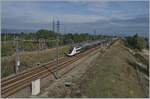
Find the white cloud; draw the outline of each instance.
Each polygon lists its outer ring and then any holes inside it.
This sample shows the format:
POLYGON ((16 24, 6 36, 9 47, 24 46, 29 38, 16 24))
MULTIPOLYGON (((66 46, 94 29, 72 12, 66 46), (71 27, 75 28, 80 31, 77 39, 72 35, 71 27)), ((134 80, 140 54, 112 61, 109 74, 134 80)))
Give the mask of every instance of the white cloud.
POLYGON ((53 17, 55 19, 59 19, 59 20, 64 22, 67 23, 78 23, 93 22, 99 20, 107 20, 107 17, 102 16, 98 15, 89 15, 81 14, 77 14, 71 13, 73 14, 67 13, 62 13, 64 14, 60 13, 62 14, 58 13, 53 12, 55 11, 49 13, 44 11, 40 9, 40 5, 39 4, 29 3, 22 3, 18 4, 12 3, 6 3, 1 7, 3 7, 2 12, 2 18, 3 18, 7 19, 5 18, 15 19, 19 20, 24 23, 40 23, 38 24, 49 23, 47 22, 52 21, 53 17))

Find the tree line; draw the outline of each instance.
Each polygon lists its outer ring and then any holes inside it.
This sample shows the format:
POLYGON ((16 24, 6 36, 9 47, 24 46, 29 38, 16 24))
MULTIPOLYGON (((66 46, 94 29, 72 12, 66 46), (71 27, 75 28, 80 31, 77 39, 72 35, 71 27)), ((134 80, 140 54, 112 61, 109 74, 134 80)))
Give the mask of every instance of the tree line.
POLYGON ((61 43, 62 44, 72 43, 76 43, 89 40, 91 41, 92 40, 100 39, 111 38, 111 36, 99 35, 94 35, 87 33, 72 33, 62 34, 51 31, 45 29, 41 29, 36 32, 32 33, 25 33, 23 32, 15 34, 9 33, 6 35, 7 34, 2 34, 1 36, 1 40, 3 41, 14 40, 14 39, 16 36, 20 38, 20 39, 24 39, 28 40, 33 39, 37 40, 40 39, 55 40, 58 36, 61 43))

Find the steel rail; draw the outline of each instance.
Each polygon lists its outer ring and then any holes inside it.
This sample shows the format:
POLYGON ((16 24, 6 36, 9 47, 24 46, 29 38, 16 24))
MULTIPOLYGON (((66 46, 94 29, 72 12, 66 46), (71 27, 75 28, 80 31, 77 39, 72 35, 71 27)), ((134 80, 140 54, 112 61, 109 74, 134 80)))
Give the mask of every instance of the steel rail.
MULTIPOLYGON (((42 70, 40 69, 46 69, 42 66, 44 65, 34 68, 31 68, 31 69, 20 74, 15 75, 11 77, 4 80, 2 79, 1 83, 3 83, 1 85, 2 87, 6 85, 8 85, 8 83, 13 82, 22 78, 31 74, 36 73, 40 71, 42 70)), ((44 64, 47 65, 55 65, 56 64, 55 61, 48 64, 44 64)), ((64 58, 59 61, 62 62, 64 61, 67 60, 67 58, 64 60, 64 58)))

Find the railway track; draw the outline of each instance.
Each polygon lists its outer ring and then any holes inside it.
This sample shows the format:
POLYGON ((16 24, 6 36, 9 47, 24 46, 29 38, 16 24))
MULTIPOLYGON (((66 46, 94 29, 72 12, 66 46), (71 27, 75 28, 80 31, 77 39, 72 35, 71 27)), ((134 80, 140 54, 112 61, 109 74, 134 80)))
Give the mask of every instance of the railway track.
MULTIPOLYGON (((52 72, 55 72, 60 70, 66 67, 70 64, 78 60, 86 55, 91 52, 99 48, 99 46, 94 48, 93 48, 86 51, 73 57, 68 57, 60 59, 59 62, 58 67, 56 67, 56 61, 52 62, 48 64, 45 64, 45 65, 34 68, 32 68, 32 69, 16 75, 5 79, 2 79, 1 84, 1 96, 4 98, 12 95, 22 89, 28 86, 30 86, 32 81, 37 79, 47 77, 48 75, 52 75, 52 72)), ((67 71, 62 74, 65 74, 70 71, 67 71)), ((71 69, 73 69, 72 67, 71 69)))

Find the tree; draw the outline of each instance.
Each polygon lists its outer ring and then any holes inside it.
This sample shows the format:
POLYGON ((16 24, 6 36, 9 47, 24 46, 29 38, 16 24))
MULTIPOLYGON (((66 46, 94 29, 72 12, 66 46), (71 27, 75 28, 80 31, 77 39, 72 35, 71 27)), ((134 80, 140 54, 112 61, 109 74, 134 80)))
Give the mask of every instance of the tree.
POLYGON ((146 48, 146 43, 144 39, 145 38, 139 37, 137 39, 137 47, 140 51, 145 48, 146 48))
POLYGON ((135 34, 135 35, 131 37, 127 37, 127 41, 129 46, 135 49, 139 49, 140 51, 145 48, 146 48, 146 42, 144 38, 143 37, 139 37, 138 34, 135 34))
POLYGON ((45 29, 42 29, 36 32, 36 38, 39 39, 41 38, 46 39, 55 39, 58 34, 55 33, 51 31, 49 31, 45 29))

